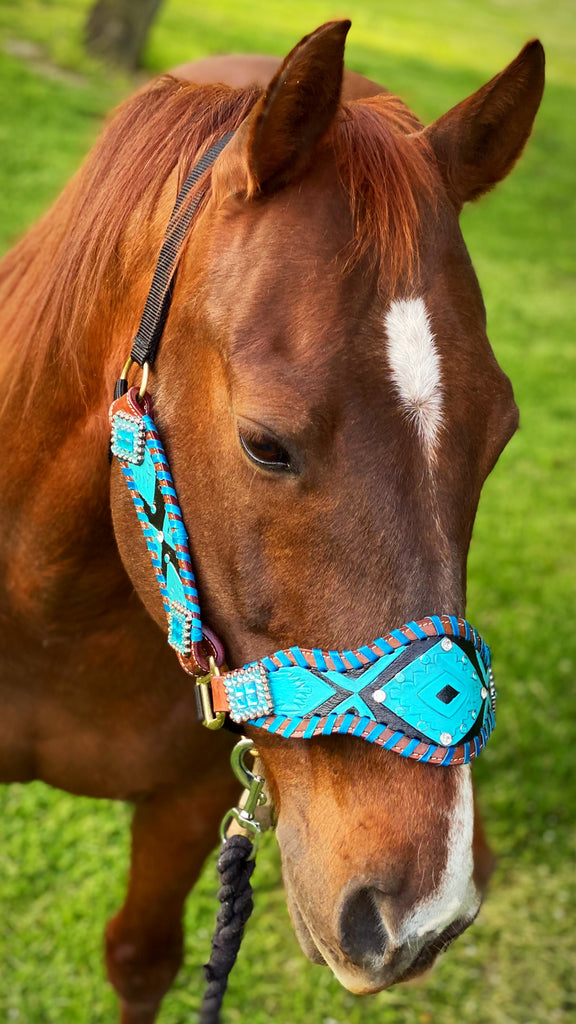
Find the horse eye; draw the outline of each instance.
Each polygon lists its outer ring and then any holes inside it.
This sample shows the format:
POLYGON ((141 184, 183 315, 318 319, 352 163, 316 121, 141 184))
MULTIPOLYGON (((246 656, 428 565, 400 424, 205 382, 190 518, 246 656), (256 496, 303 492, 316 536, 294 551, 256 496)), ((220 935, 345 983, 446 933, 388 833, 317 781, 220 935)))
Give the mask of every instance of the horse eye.
POLYGON ((239 440, 244 451, 252 463, 263 469, 270 471, 291 471, 291 463, 289 454, 276 439, 264 434, 249 434, 239 431, 239 440))

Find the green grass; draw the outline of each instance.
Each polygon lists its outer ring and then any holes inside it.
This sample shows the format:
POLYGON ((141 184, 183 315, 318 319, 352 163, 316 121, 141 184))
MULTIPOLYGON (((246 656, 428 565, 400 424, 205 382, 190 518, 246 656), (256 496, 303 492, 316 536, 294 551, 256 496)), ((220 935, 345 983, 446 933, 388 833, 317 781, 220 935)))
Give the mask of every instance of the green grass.
MULTIPOLYGON (((432 118, 473 90, 511 59, 527 38, 540 34, 548 52, 548 87, 533 139, 518 169, 494 194, 464 214, 464 229, 486 297, 490 333, 498 358, 514 382, 523 424, 485 487, 470 555, 469 614, 495 648, 500 695, 499 728, 474 772, 499 866, 480 921, 458 942, 423 986, 358 999, 344 992, 327 971, 307 964, 297 948, 284 904, 274 837, 268 837, 258 862, 256 910, 227 997, 225 1021, 322 1024, 569 1024, 576 1016, 573 866, 576 856, 573 719, 576 642, 571 618, 576 574, 575 378, 574 200, 576 68, 573 62, 576 10, 569 0, 475 0, 349 1, 346 7, 317 2, 258 5, 219 0, 204 5, 168 0, 150 38, 145 61, 155 71, 196 56, 226 50, 284 53, 301 35, 336 13, 353 14, 348 63, 401 93, 423 118, 432 118)), ((104 921, 121 903, 127 865, 129 812, 125 806, 73 798, 38 784, 1 789, 0 829, 0 1020, 39 1024, 113 1021, 115 1001, 103 978, 101 936, 104 921)), ((127 80, 106 73, 82 54, 79 34, 89 0, 5 0, 0 8, 0 32, 12 55, 0 52, 0 242, 4 247, 48 205, 94 139, 106 110, 131 88, 127 80), (23 40, 35 44, 33 59, 17 58, 23 40)), ((165 1002, 161 1024, 183 1024, 194 1018, 214 914, 214 864, 210 862, 189 905, 187 956, 178 983, 165 1002)))

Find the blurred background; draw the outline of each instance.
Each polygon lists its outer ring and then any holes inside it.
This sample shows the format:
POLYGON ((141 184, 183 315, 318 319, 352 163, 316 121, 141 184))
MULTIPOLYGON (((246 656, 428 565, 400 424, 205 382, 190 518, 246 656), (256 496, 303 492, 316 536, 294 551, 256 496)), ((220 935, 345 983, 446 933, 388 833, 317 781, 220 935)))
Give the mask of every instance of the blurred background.
MULTIPOLYGON (((475 769, 479 798, 499 863, 482 916, 421 984, 359 999, 343 991, 327 970, 307 964, 297 946, 285 908, 275 837, 267 836, 255 873, 256 905, 225 1005, 225 1022, 333 1024, 566 1024, 576 1019, 574 896, 576 750, 574 728, 576 537, 576 376, 575 205, 576 7, 571 0, 349 0, 261 3, 214 0, 203 5, 181 0, 102 0, 96 13, 94 0, 0 0, 0 248, 4 252, 53 200, 99 133, 105 113, 146 78, 192 58, 223 52, 260 52, 284 55, 300 37, 331 17, 352 17, 347 64, 400 94, 422 119, 429 122, 476 89, 512 59, 527 39, 539 35, 548 53, 547 89, 533 136, 517 169, 494 193, 464 212, 463 229, 483 288, 490 336, 498 359, 514 383, 522 424, 484 489, 469 561, 469 617, 493 646, 500 702, 497 732, 475 769)), ((130 811, 124 805, 74 798, 38 784, 0 788, 0 1019, 28 1024, 104 1024, 115 1019, 115 997, 103 978, 102 929, 123 898, 127 867, 130 811)), ((187 960, 160 1016, 161 1024, 184 1024, 194 1019, 215 912, 215 868, 211 859, 188 907, 187 960)))

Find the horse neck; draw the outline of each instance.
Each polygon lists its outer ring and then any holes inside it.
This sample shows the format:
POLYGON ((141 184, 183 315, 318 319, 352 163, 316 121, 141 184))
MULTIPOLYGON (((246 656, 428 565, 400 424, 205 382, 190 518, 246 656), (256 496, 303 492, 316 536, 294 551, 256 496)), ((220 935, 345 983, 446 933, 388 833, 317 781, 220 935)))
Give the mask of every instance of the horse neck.
POLYGON ((52 631, 63 622, 80 625, 125 600, 129 587, 114 541, 109 502, 108 411, 114 383, 136 329, 143 302, 157 240, 151 240, 146 261, 136 247, 131 264, 125 264, 117 278, 105 278, 85 318, 77 316, 75 338, 64 343, 61 311, 50 304, 55 272, 70 225, 70 216, 57 205, 0 264, 0 425, 5 436, 16 439, 4 454, 0 471, 3 500, 0 510, 0 603, 17 616, 52 631))

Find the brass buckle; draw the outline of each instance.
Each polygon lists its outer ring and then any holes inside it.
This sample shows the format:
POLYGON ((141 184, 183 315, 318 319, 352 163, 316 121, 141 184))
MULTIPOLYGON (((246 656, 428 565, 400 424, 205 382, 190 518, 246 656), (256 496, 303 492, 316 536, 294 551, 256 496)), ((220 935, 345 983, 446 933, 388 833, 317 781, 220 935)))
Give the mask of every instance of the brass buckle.
MULTIPOLYGON (((149 375, 149 364, 147 361, 143 364, 142 371, 142 377, 138 394, 139 401, 142 402, 146 394, 149 375)), ((123 368, 120 376, 120 380, 127 380, 129 371, 134 362, 131 356, 129 356, 123 368)))
POLYGON ((209 656, 210 673, 196 678, 196 686, 198 686, 202 709, 203 717, 202 724, 207 728, 213 731, 220 729, 224 725, 225 719, 225 712, 219 712, 215 713, 212 704, 211 683, 213 676, 220 676, 220 671, 213 656, 209 656))

